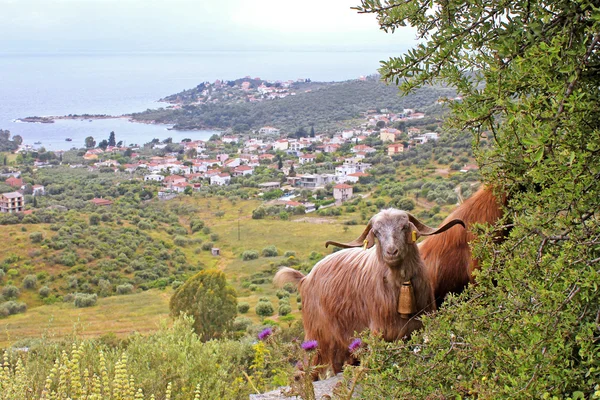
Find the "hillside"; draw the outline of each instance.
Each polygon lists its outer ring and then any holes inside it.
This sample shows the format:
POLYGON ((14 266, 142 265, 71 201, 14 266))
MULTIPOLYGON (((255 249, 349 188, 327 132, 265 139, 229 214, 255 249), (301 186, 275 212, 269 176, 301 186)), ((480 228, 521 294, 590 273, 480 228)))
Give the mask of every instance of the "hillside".
POLYGON ((252 103, 228 101, 195 105, 189 102, 197 97, 185 92, 167 98, 173 101, 179 97, 182 105, 178 110, 172 108, 153 110, 132 114, 131 117, 137 121, 173 124, 175 129, 201 129, 214 128, 223 129, 232 128, 239 131, 254 130, 266 125, 274 126, 290 133, 302 127, 314 126, 317 130, 331 130, 344 126, 347 121, 359 118, 369 109, 386 109, 400 112, 405 108, 418 109, 432 105, 441 97, 455 97, 455 90, 442 86, 431 86, 420 89, 414 93, 404 97, 399 96, 397 87, 386 85, 375 76, 365 79, 323 84, 319 87, 315 84, 308 89, 302 87, 295 95, 252 103))

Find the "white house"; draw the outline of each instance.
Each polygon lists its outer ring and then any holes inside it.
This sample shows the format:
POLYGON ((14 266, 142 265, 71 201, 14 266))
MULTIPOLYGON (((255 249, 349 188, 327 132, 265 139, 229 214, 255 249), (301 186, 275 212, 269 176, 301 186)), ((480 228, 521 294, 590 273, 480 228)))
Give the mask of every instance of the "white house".
POLYGON ((218 186, 228 185, 231 179, 230 175, 226 173, 221 173, 210 178, 210 184, 213 185, 220 185, 218 186))
POLYGON ((279 150, 284 151, 288 149, 289 148, 289 144, 288 140, 284 139, 279 139, 273 143, 273 149, 275 150, 279 150))
POLYGON ((280 132, 280 130, 276 128, 270 126, 266 126, 259 129, 259 131, 260 134, 279 134, 280 132))
POLYGON ((316 158, 317 157, 313 154, 304 154, 299 157, 299 163, 303 165, 306 164, 315 162, 316 158))
POLYGON ((162 175, 155 174, 152 174, 144 176, 144 181, 154 181, 161 182, 163 181, 165 177, 162 175))
POLYGON ((254 171, 255 170, 251 167, 247 165, 242 165, 234 168, 233 173, 234 176, 241 176, 252 175, 254 171))
POLYGON ((333 189, 333 196, 336 201, 337 202, 342 203, 348 200, 352 197, 353 193, 353 189, 352 186, 345 184, 341 184, 335 185, 333 189))

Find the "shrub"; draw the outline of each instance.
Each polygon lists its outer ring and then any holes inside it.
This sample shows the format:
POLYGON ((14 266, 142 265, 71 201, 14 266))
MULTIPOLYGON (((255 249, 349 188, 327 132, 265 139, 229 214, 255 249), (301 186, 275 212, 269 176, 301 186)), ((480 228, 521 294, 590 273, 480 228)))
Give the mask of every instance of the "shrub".
POLYGON ((133 291, 133 285, 129 284, 121 284, 123 285, 118 285, 116 288, 116 293, 119 295, 131 294, 133 291))
POLYGON ((259 301, 255 308, 256 314, 262 317, 265 317, 273 315, 274 311, 274 307, 270 301, 259 301))
POLYGON ((244 314, 248 312, 250 308, 250 306, 248 302, 242 302, 238 304, 237 308, 239 313, 244 314))
POLYGON ((296 252, 292 251, 287 251, 284 253, 284 257, 287 258, 291 257, 289 256, 294 256, 294 257, 296 256, 296 252))
POLYGON ((21 302, 11 301, 9 301, 4 303, 0 304, 0 317, 5 317, 11 315, 13 315, 19 313, 23 313, 26 311, 27 307, 25 303, 21 302))
POLYGON ((43 238, 43 234, 40 232, 34 232, 29 235, 29 239, 30 239, 32 243, 38 243, 42 242, 43 238))
POLYGON ((37 285, 37 277, 34 275, 28 275, 23 279, 22 286, 25 289, 34 289, 37 285))
POLYGON ((290 294, 291 293, 285 290, 281 289, 276 292, 276 294, 277 298, 281 299, 285 298, 289 298, 290 294))
POLYGON ((283 287, 283 289, 289 293, 293 293, 296 292, 297 289, 295 285, 290 282, 287 282, 283 287))
POLYGON ((246 317, 236 317, 233 322, 232 326, 232 330, 235 331, 246 331, 248 327, 252 326, 252 321, 250 318, 246 317))
POLYGON ((277 248, 273 245, 271 245, 264 248, 263 248, 261 253, 263 257, 275 257, 279 255, 277 248))
POLYGON ((51 291, 51 290, 48 286, 44 286, 39 289, 38 293, 41 298, 46 298, 50 295, 51 291))
POLYGON ((230 328, 237 311, 237 302, 235 290, 227 284, 224 272, 213 270, 206 270, 198 273, 189 279, 180 287, 176 291, 171 298, 169 307, 172 316, 178 316, 184 313, 194 318, 194 329, 203 341, 218 337, 230 328))
POLYGON ((247 261, 257 259, 259 258, 259 254, 258 251, 254 250, 247 250, 243 252, 241 256, 243 261, 247 261))
POLYGON ((256 291, 258 288, 259 287, 255 284, 250 284, 248 287, 250 291, 256 291))
POLYGON ((210 235, 210 237, 213 242, 215 242, 219 240, 219 235, 214 233, 210 235))
POLYGON ((214 244, 211 242, 205 242, 207 243, 203 243, 201 247, 203 251, 209 251, 213 248, 214 244))
POLYGON ((74 303, 75 307, 80 308, 90 307, 96 305, 97 301, 97 294, 75 293, 74 296, 74 303))
POLYGON ((290 314, 292 310, 290 305, 288 303, 284 303, 279 306, 278 313, 280 316, 284 316, 290 314))
POLYGON ((184 282, 183 282, 179 280, 174 280, 176 281, 173 281, 171 285, 173 289, 176 289, 180 287, 184 282))
POLYGON ((2 296, 6 299, 11 299, 16 298, 20 295, 20 291, 16 286, 12 285, 6 285, 2 290, 2 296))
POLYGON ((173 239, 174 244, 181 247, 185 247, 188 243, 188 239, 186 237, 180 236, 176 236, 174 240, 173 239))

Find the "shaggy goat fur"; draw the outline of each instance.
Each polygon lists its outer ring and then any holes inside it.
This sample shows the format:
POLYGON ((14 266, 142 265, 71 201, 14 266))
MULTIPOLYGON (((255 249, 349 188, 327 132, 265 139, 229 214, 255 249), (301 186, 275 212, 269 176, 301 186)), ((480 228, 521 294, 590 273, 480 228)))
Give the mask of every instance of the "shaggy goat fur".
POLYGON ((473 259, 469 243, 475 238, 470 229, 474 223, 493 224, 502 217, 501 203, 497 199, 489 188, 482 188, 451 213, 444 222, 458 218, 465 222, 467 230, 455 228, 439 235, 429 237, 419 245, 420 254, 425 266, 429 280, 433 288, 438 308, 448 292, 457 293, 462 292, 469 282, 472 282, 472 271, 479 268, 477 260, 473 259))
POLYGON ((280 286, 287 282, 297 283, 302 299, 302 311, 306 340, 317 340, 319 349, 315 361, 316 365, 331 365, 336 373, 340 372, 345 361, 351 360, 348 346, 354 335, 368 329, 390 341, 406 337, 422 326, 418 316, 436 310, 432 287, 425 273, 417 245, 412 238, 413 233, 427 235, 438 233, 462 221, 452 221, 436 231, 423 225, 407 212, 391 209, 380 212, 374 216, 362 236, 351 244, 332 243, 345 247, 354 247, 366 242, 366 248, 350 248, 333 253, 316 264, 307 276, 290 268, 283 268, 275 275, 274 282, 280 286), (409 279, 412 283, 417 313, 410 318, 403 318, 397 311, 401 284, 409 279))

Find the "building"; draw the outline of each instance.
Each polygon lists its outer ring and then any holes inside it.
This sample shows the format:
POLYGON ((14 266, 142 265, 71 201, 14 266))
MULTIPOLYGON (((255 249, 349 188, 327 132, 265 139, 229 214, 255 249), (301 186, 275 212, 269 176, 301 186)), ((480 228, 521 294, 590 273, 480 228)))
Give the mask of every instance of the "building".
POLYGON ((345 184, 338 184, 333 187, 333 196, 337 203, 342 203, 348 200, 352 197, 353 193, 353 189, 352 186, 345 184))
POLYGON ((393 155, 402 153, 404 150, 404 145, 400 143, 396 143, 388 146, 388 156, 393 156, 393 155))
POLYGON ((24 184, 22 179, 14 177, 11 177, 7 179, 6 178, 5 183, 8 185, 14 187, 20 188, 24 184))
POLYGON ((384 142, 388 141, 389 142, 393 142, 396 140, 396 136, 399 132, 398 130, 394 129, 384 129, 380 131, 380 140, 384 142))
POLYGON ((24 212, 24 196, 19 192, 11 192, 7 193, 0 194, 0 213, 9 213, 24 212))
POLYGON ((316 158, 317 157, 313 154, 304 154, 299 157, 299 163, 303 165, 306 164, 310 163, 315 162, 316 158))
POLYGON ((270 126, 266 126, 259 129, 259 131, 260 134, 279 134, 280 132, 280 130, 276 128, 270 126))
POLYGON ((218 186, 228 185, 231 179, 230 175, 226 173, 220 173, 220 174, 213 176, 210 177, 210 184, 213 185, 220 185, 218 186))
POLYGON ((108 206, 113 204, 113 201, 107 199, 99 198, 95 198, 89 201, 92 203, 98 206, 108 206))

